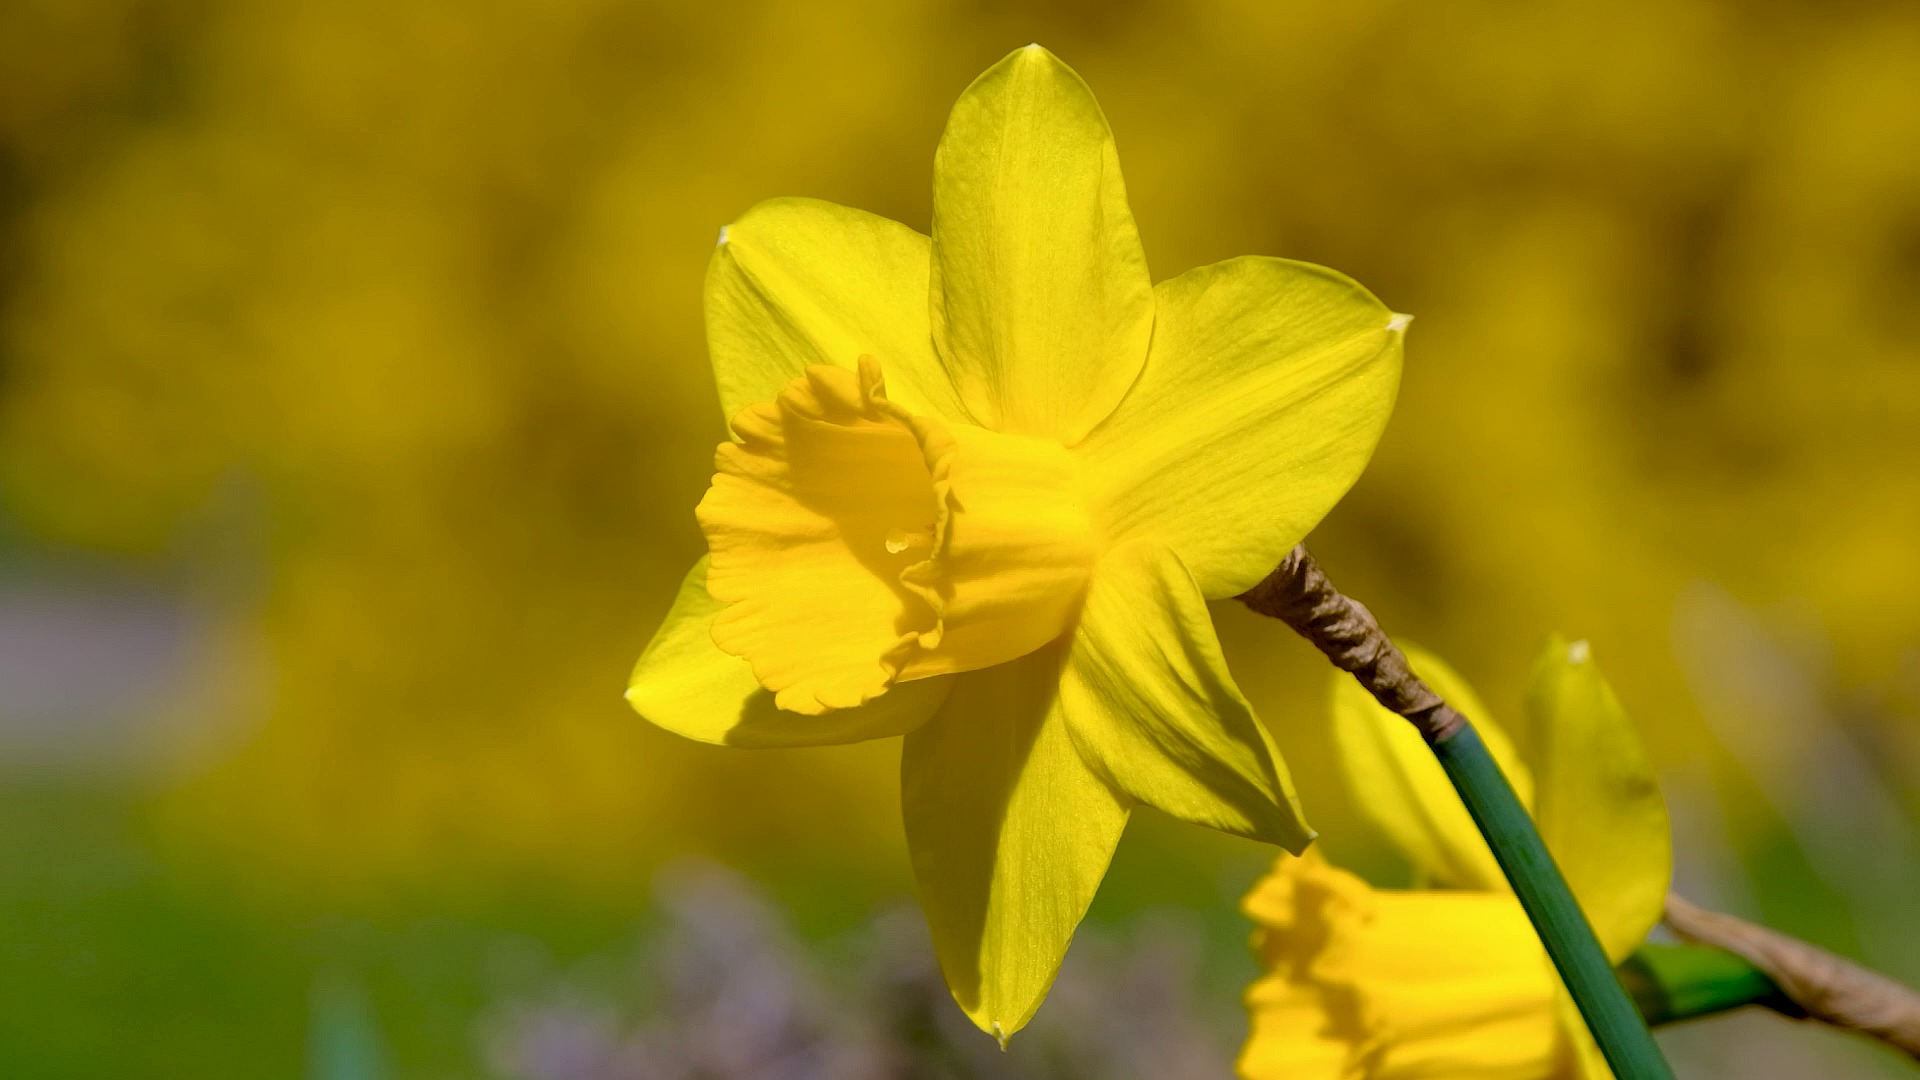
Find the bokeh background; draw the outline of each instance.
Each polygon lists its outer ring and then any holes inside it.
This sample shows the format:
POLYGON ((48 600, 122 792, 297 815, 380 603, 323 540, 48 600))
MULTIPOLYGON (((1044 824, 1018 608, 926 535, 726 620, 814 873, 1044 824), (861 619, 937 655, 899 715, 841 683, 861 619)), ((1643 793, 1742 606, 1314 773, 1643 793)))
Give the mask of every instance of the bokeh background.
MULTIPOLYGON (((625 676, 701 542, 691 515, 723 424, 705 366, 699 288, 717 227, 763 196, 812 194, 927 227, 931 154, 953 97, 1006 50, 1038 39, 1084 73, 1108 111, 1155 277, 1247 252, 1334 265, 1415 316, 1399 407, 1372 470, 1312 539, 1320 559, 1395 630, 1448 656, 1508 715, 1547 632, 1588 638, 1652 746, 1673 803, 1683 889, 1920 980, 1920 8, 1905 2, 1237 2, 1009 3, 275 0, 0 0, 0 1074, 19 1077, 668 1078, 745 1008, 783 1039, 858 1055, 804 1076, 868 1076, 880 1000, 930 1056, 895 1076, 1217 1076, 1244 1028, 1235 995, 1252 972, 1235 903, 1270 853, 1141 813, 1071 962, 1067 989, 1008 1055, 981 1055, 927 988, 896 809, 896 744, 788 753, 713 750, 648 729, 620 701, 625 676), (1136 1053, 1099 1057, 1153 1017, 1136 1053)), ((1291 757, 1309 808, 1335 854, 1391 883, 1396 870, 1326 767, 1323 668, 1287 634, 1228 604, 1217 611, 1236 670, 1291 757)), ((1830 1034, 1752 1015, 1665 1035, 1688 1076, 1898 1075, 1893 1059, 1830 1034)))

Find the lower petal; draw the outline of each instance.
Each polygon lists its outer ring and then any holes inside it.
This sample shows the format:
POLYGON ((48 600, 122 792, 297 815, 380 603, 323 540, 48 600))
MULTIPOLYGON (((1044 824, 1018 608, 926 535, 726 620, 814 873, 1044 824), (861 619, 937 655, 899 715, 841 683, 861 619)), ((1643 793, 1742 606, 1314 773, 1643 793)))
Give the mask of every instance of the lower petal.
POLYGON ((951 680, 937 678, 901 685, 867 704, 817 715, 804 715, 775 708, 774 695, 760 686, 748 662, 719 649, 712 640, 711 626, 722 605, 711 597, 705 586, 707 563, 703 558, 687 575, 665 620, 635 666, 625 698, 650 723, 697 741, 740 747, 785 747, 842 744, 903 734, 925 723, 945 699, 951 680))
POLYGON ((1066 949, 1109 864, 1128 816, 1122 799, 1078 756, 1055 704, 1063 648, 1052 646, 1015 661, 953 678, 953 691, 933 721, 913 732, 905 741, 902 762, 902 803, 908 843, 922 901, 945 978, 958 1004, 977 1025, 1003 1042, 1027 1023, 1050 987, 1066 949))
POLYGON ((1312 839, 1277 748, 1228 673, 1204 599, 1191 575, 1172 552, 1155 544, 1133 543, 1111 551, 1100 561, 1077 627, 1061 685, 1061 706, 1076 747, 1112 785, 1132 797, 1186 821, 1301 851, 1312 839))

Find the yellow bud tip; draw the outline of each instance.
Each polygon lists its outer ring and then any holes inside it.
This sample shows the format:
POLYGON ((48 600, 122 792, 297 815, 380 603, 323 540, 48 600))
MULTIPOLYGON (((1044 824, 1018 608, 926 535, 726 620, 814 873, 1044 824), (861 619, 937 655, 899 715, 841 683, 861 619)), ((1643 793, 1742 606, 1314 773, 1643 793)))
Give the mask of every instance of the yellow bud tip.
POLYGON ((1585 664, 1591 659, 1591 648, 1589 642, 1584 639, 1570 644, 1567 651, 1568 661, 1573 664, 1585 664))
POLYGON ((723 225, 719 231, 716 246, 723 246, 728 242, 730 225, 723 225))
POLYGON ((1002 1024, 998 1021, 994 1021, 991 1026, 993 1035, 996 1039, 1003 1053, 1007 1048, 1011 1036, 1003 1029, 1002 1024))
POLYGON ((1390 332, 1397 333, 1404 332, 1413 317, 1409 314, 1397 313, 1390 316, 1386 329, 1390 332))

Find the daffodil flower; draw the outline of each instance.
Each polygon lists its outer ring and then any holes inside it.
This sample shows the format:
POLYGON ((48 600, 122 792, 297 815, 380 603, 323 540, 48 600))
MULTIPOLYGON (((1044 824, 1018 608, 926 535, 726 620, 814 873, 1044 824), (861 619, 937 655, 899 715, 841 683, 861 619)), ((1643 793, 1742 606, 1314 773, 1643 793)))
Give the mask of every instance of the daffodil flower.
POLYGON ((647 720, 691 738, 735 747, 820 745, 903 735, 902 802, 912 862, 941 963, 956 1000, 979 1026, 1005 1040, 1037 1009, 1136 804, 1299 851, 1310 839, 1282 760, 1225 667, 1205 603, 1248 589, 1315 525, 1360 475, 1396 395, 1404 323, 1355 282, 1327 269, 1273 258, 1241 257, 1151 285, 1108 126, 1088 86, 1049 52, 1030 45, 990 68, 960 96, 935 157, 932 237, 861 211, 801 198, 766 201, 721 231, 705 289, 710 359, 735 438, 717 449, 713 481, 696 514, 709 546, 635 670, 627 698, 647 720))
MULTIPOLYGON (((1255 1080, 1606 1080, 1611 1076, 1520 905, 1438 764, 1411 726, 1344 679, 1336 683, 1333 720, 1341 767, 1362 807, 1433 889, 1378 890, 1311 851, 1306 858, 1286 858, 1247 896, 1246 911, 1261 925, 1254 942, 1267 973, 1247 992, 1254 1030, 1240 1061, 1241 1074, 1255 1080)), ((1518 750, 1458 676, 1430 654, 1406 649, 1417 674, 1470 718, 1529 809, 1613 963, 1637 948, 1661 915, 1673 862, 1665 805, 1634 729, 1583 644, 1555 639, 1535 666, 1518 750)))

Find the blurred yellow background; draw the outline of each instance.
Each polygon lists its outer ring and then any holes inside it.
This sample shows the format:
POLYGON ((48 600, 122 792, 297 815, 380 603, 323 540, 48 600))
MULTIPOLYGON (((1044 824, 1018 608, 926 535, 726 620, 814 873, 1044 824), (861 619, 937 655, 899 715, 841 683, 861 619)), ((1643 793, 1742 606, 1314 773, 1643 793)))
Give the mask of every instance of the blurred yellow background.
MULTIPOLYGON (((79 1061, 103 1013, 154 1008, 158 993, 101 995, 35 964, 115 971, 114 944, 58 912, 115 895, 117 877, 82 874, 90 822, 104 814, 170 906, 282 935, 289 971, 327 951, 343 918, 407 927, 510 894, 609 924, 645 909, 654 868, 680 854, 717 856, 842 922, 905 890, 891 743, 797 753, 716 751, 648 729, 620 701, 625 676, 701 543, 691 515, 723 426, 704 360, 700 282, 718 227, 764 196, 818 195, 927 228, 932 150, 954 96, 1007 49, 1038 39, 1086 76, 1108 112, 1155 277, 1242 253, 1282 254, 1343 269, 1415 319, 1397 413, 1369 474, 1311 541, 1329 571, 1395 630, 1445 655, 1508 712, 1547 632, 1588 638, 1671 780, 1683 887, 1919 977, 1920 761, 1920 9, 1911 4, 1246 2, 673 4, 607 0, 485 4, 204 0, 0 0, 0 598, 0 673, 1 826, 16 835, 0 897, 20 915, 0 955, 0 1065, 79 1061), (101 644, 133 604, 154 630, 101 644)), ((1385 866, 1325 769, 1322 668, 1283 631, 1223 604, 1231 660, 1294 762, 1311 813, 1337 853, 1385 866)), ((1111 888, 1146 903, 1201 903, 1235 950, 1233 902, 1266 853, 1150 820, 1111 888)), ((1782 1026, 1689 1030, 1679 1051, 1744 1075, 1870 1060, 1782 1026)), ((247 977, 216 964, 153 1030, 212 1029, 247 977)), ((265 1037, 255 1058, 209 1055, 200 1076, 273 1074, 265 1037)), ((451 1068, 397 1034, 403 1071, 451 1068)), ((203 1068, 191 1036, 153 1060, 203 1068)))

